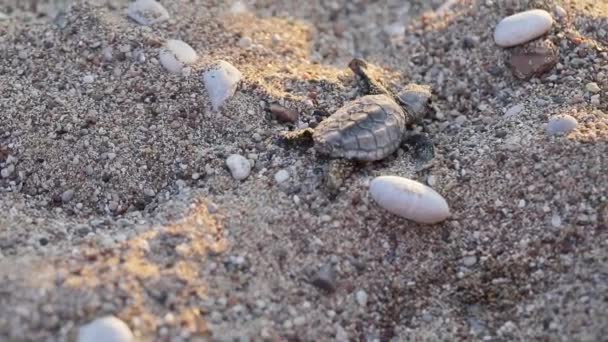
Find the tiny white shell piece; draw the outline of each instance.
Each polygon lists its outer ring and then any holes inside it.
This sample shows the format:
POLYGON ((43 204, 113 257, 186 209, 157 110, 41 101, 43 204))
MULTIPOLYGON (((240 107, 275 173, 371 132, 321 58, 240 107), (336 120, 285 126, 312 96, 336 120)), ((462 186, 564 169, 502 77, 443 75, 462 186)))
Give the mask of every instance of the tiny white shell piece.
POLYGON ((431 188, 421 183, 406 178, 394 176, 381 176, 372 180, 369 189, 371 196, 378 204, 382 208, 398 216, 420 223, 432 224, 440 222, 451 216, 448 205, 444 198, 431 188))
POLYGON ((219 60, 212 65, 210 69, 203 74, 203 81, 209 95, 214 112, 217 111, 224 103, 228 99, 234 95, 238 84, 242 76, 241 72, 228 62, 221 60, 219 60))
POLYGON ((165 69, 171 73, 179 73, 185 65, 190 65, 196 62, 198 56, 195 50, 189 45, 183 41, 170 39, 166 43, 164 47, 160 49, 159 60, 165 69))
POLYGON ((127 15, 132 19, 142 25, 148 26, 160 22, 167 20, 171 17, 168 12, 161 4, 154 0, 137 0, 129 5, 127 11, 127 15))
POLYGON ((79 331, 77 342, 106 342, 110 341, 115 342, 132 342, 135 338, 126 323, 114 316, 104 316, 106 317, 99 318, 81 327, 79 331))

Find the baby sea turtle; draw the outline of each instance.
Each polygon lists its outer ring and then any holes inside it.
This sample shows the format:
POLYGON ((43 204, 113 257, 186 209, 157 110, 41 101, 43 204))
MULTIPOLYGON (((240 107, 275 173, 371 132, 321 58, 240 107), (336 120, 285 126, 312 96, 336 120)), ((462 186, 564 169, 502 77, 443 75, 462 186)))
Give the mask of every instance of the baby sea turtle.
POLYGON ((286 133, 282 136, 288 141, 294 142, 312 138, 316 151, 321 155, 332 159, 326 180, 329 187, 334 189, 340 186, 343 179, 352 168, 349 161, 362 162, 369 162, 381 160, 395 152, 402 143, 410 144, 414 149, 417 158, 423 162, 433 158, 433 144, 426 136, 408 131, 407 126, 420 121, 429 112, 431 97, 430 87, 410 83, 399 94, 393 94, 368 73, 368 65, 363 59, 355 58, 349 63, 349 67, 357 77, 360 91, 365 95, 347 103, 313 129, 309 128, 286 133))

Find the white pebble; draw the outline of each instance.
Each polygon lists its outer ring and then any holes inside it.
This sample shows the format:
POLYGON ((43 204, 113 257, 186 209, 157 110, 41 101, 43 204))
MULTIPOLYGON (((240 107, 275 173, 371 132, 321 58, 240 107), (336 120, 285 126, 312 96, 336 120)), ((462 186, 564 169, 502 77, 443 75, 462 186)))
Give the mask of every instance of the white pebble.
POLYGON ((280 43, 282 39, 281 40, 281 36, 277 34, 273 34, 272 38, 271 38, 273 46, 274 45, 276 45, 280 43))
POLYGON ((95 320, 81 327, 79 331, 77 342, 106 342, 110 341, 115 342, 130 342, 134 340, 133 334, 125 322, 113 316, 107 316, 95 320))
POLYGON ((573 117, 569 115, 557 115, 550 118, 547 124, 546 129, 546 133, 550 135, 566 135, 568 134, 577 128, 578 124, 577 120, 573 117))
POLYGON ((406 178, 394 176, 381 176, 372 180, 370 184, 369 190, 372 197, 381 207, 390 212, 401 217, 421 223, 433 224, 444 220, 450 216, 449 206, 443 197, 429 187, 418 182, 406 178))
POLYGON ((358 290, 355 295, 357 303, 362 307, 364 307, 367 305, 368 297, 367 293, 363 290, 358 290))
POLYGON ((170 17, 168 12, 161 4, 154 0, 138 0, 132 3, 131 3, 127 10, 127 15, 132 19, 139 23, 139 24, 149 26, 169 19, 170 17))
POLYGON ((196 51, 189 45, 183 41, 170 39, 166 43, 164 47, 160 49, 159 56, 159 61, 164 68, 171 73, 179 73, 186 65, 190 65, 196 62, 198 58, 196 51))
POLYGON ((242 180, 248 177, 251 171, 251 163, 246 158, 242 156, 237 154, 233 154, 228 157, 226 161, 226 164, 229 169, 232 176, 235 180, 242 180))
POLYGON ((383 30, 385 34, 389 36, 394 39, 397 38, 402 38, 405 34, 405 27, 402 23, 398 22, 396 22, 389 25, 385 26, 383 30))
POLYGON ((85 75, 82 80, 84 83, 89 84, 93 83, 95 79, 93 75, 85 75))
POLYGON ((230 12, 233 14, 242 14, 247 12, 247 8, 245 4, 244 3, 240 1, 235 1, 237 2, 234 2, 230 9, 230 12))
POLYGON ((551 219, 551 223, 553 227, 557 228, 561 227, 562 221, 560 216, 556 214, 554 214, 551 219))
POLYGON ((0 172, 2 178, 6 178, 10 177, 11 173, 11 170, 7 167, 8 168, 3 168, 0 172))
POLYGON ((586 86, 587 91, 594 93, 597 93, 601 91, 601 89, 598 85, 598 84, 594 82, 589 82, 591 83, 587 83, 586 86))
POLYGON ((228 99, 234 95, 238 84, 242 76, 241 72, 228 62, 221 60, 213 64, 210 69, 203 74, 203 81, 209 95, 214 112, 217 111, 224 103, 228 99))
POLYGON ((495 29, 494 36, 495 43, 502 47, 511 47, 525 43, 541 36, 550 30, 553 23, 553 19, 547 11, 536 9, 518 13, 503 19, 499 22, 495 29))
POLYGON ((289 172, 288 171, 283 169, 283 170, 278 171, 275 175, 274 178, 277 183, 282 183, 286 181, 290 178, 289 172))
POLYGON ((5 13, 1 12, 0 13, 0 21, 8 20, 9 18, 5 13))
POLYGON ((470 267, 474 266, 477 262, 477 260, 476 256, 467 256, 462 259, 462 262, 465 267, 470 267))

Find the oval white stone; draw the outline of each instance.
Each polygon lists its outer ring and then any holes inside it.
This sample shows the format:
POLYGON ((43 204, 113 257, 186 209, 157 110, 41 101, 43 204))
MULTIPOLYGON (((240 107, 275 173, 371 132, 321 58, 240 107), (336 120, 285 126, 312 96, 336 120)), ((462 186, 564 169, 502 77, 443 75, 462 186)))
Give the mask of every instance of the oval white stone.
POLYGON ((159 60, 165 69, 171 73, 179 73, 185 65, 190 65, 196 62, 198 56, 195 50, 189 45, 183 41, 170 39, 166 42, 164 47, 160 49, 159 56, 159 60))
POLYGON ((429 187, 418 182, 406 178, 394 176, 381 176, 372 180, 370 184, 369 190, 372 197, 382 208, 398 216, 417 222, 431 224, 439 222, 444 220, 450 216, 449 206, 443 197, 429 187))
POLYGON ((495 43, 502 47, 511 47, 525 43, 541 36, 550 30, 553 23, 553 18, 547 11, 537 9, 518 13, 502 19, 495 28, 494 37, 495 43))
POLYGON ((160 22, 167 20, 171 17, 168 12, 161 4, 154 0, 137 0, 129 5, 127 11, 127 15, 132 19, 139 23, 139 24, 148 26, 160 22))
POLYGON ((134 340, 133 334, 125 322, 113 316, 107 316, 95 320, 81 327, 79 331, 77 342, 105 342, 109 341, 118 342, 130 342, 134 340))
POLYGON ((221 60, 219 60, 212 65, 210 69, 203 74, 203 81, 209 95, 214 112, 217 111, 224 103, 228 99, 234 95, 237 86, 242 76, 241 72, 228 62, 221 60))
POLYGON ((250 173, 251 169, 251 163, 246 158, 242 156, 237 154, 233 154, 228 157, 226 161, 226 164, 230 171, 232 176, 236 180, 242 180, 248 177, 250 173))

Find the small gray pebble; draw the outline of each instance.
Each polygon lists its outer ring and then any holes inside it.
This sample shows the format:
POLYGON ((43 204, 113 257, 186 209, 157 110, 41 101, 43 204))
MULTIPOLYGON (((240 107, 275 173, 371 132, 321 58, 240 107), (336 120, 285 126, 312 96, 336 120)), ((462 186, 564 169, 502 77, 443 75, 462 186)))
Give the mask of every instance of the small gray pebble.
POLYGON ((336 274, 331 264, 324 264, 318 271, 311 280, 312 285, 316 286, 316 287, 326 291, 331 292, 335 291, 336 283, 336 274))
POLYGON ((274 178, 277 183, 282 183, 286 181, 290 178, 289 172, 287 170, 283 169, 282 169, 275 174, 274 178))
POLYGON ((70 189, 71 190, 67 190, 61 195, 61 199, 63 203, 66 203, 70 201, 74 196, 74 191, 70 189))
POLYGON ((467 267, 471 267, 475 265, 477 263, 477 259, 476 256, 467 256, 462 259, 463 265, 467 267))
POLYGON ((115 201, 110 201, 108 205, 108 209, 111 211, 116 211, 118 209, 119 203, 115 201))
POLYGON ((9 168, 3 168, 0 172, 2 178, 6 178, 10 177, 11 173, 9 168))
POLYGON ((243 180, 248 177, 251 171, 251 163, 244 157, 240 155, 236 154, 231 154, 226 160, 226 164, 232 176, 236 180, 243 180))
POLYGON ((558 115, 551 118, 547 124, 546 129, 547 134, 554 136, 559 135, 566 135, 568 134, 577 128, 578 124, 577 120, 573 117, 569 115, 558 115))
POLYGON ((355 295, 357 303, 362 307, 364 307, 367 305, 368 297, 367 293, 363 290, 359 290, 355 295))
POLYGON ((210 214, 218 213, 217 212, 219 209, 218 205, 214 203, 210 202, 209 204, 208 202, 207 209, 210 214))

